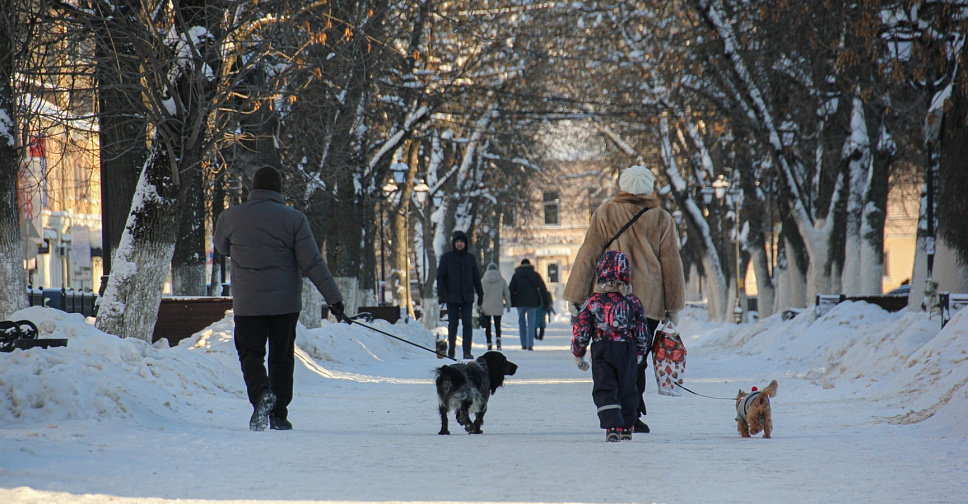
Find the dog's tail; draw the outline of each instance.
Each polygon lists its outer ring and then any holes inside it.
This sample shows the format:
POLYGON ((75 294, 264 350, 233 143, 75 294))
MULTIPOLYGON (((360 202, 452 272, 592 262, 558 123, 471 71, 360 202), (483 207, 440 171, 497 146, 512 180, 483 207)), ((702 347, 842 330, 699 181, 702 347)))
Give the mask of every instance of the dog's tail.
POLYGON ((761 395, 769 397, 775 397, 777 392, 778 384, 776 380, 772 380, 770 384, 761 391, 761 395))

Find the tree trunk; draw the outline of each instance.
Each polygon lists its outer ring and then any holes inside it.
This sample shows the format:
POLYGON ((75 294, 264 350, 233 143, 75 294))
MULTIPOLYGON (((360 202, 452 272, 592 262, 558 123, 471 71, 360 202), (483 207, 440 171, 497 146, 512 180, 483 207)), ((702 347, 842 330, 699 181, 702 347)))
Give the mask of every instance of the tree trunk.
POLYGON ((842 280, 842 293, 853 295, 872 294, 864 291, 862 284, 864 272, 861 267, 862 259, 862 245, 863 239, 861 230, 871 164, 870 143, 862 100, 858 97, 854 97, 851 119, 851 132, 843 148, 844 154, 848 159, 849 191, 846 210, 845 255, 842 280))
POLYGON ((171 266, 172 286, 172 294, 182 296, 206 296, 206 275, 205 226, 206 218, 203 177, 201 168, 195 162, 195 167, 182 173, 181 182, 187 186, 184 191, 185 199, 181 203, 184 207, 171 266))
MULTIPOLYGON (((965 290, 955 290, 955 285, 965 285, 968 274, 968 225, 963 221, 968 212, 968 169, 965 164, 968 159, 968 117, 968 70, 962 69, 962 78, 956 79, 949 101, 950 107, 945 113, 941 134, 940 157, 938 178, 937 207, 938 234, 943 242, 943 246, 951 252, 955 261, 948 261, 961 266, 949 272, 959 278, 937 275, 935 278, 947 280, 943 290, 954 292, 965 292, 965 290), (947 281, 951 281, 952 285, 948 286, 947 281)), ((961 52, 961 61, 968 59, 968 48, 963 44, 961 52)))
POLYGON ((758 317, 761 319, 771 316, 774 312, 775 292, 774 287, 769 269, 769 259, 765 249, 762 247, 755 247, 751 249, 751 260, 755 273, 757 284, 757 307, 758 317))
POLYGON ((19 144, 16 137, 20 130, 20 126, 14 96, 14 70, 12 33, 0 29, 0 129, 5 133, 0 142, 0 191, 3 195, 0 205, 0 319, 8 319, 12 313, 27 306, 26 289, 26 276, 24 270, 25 253, 19 220, 20 215, 18 202, 19 144))
POLYGON ((323 299, 317 288, 308 278, 304 277, 302 283, 302 293, 301 297, 303 307, 300 313, 299 321, 308 328, 319 328, 322 324, 321 307, 323 299))
MULTIPOLYGON (((131 207, 131 202, 148 155, 147 138, 147 121, 143 115, 131 112, 139 110, 143 99, 137 82, 140 63, 130 40, 131 33, 112 23, 104 23, 102 29, 96 32, 96 40, 98 95, 98 122, 102 220, 102 243, 103 275, 109 275, 112 268, 112 254, 118 248, 131 207)), ((102 14, 106 19, 133 15, 140 3, 131 1, 124 1, 118 4, 115 12, 102 14)))
POLYGON ((165 149, 161 146, 150 156, 138 185, 128 222, 125 228, 115 259, 113 271, 101 300, 96 325, 102 331, 122 337, 138 338, 150 343, 162 295, 162 288, 166 279, 175 245, 181 214, 178 202, 178 195, 171 178, 170 164, 165 149))

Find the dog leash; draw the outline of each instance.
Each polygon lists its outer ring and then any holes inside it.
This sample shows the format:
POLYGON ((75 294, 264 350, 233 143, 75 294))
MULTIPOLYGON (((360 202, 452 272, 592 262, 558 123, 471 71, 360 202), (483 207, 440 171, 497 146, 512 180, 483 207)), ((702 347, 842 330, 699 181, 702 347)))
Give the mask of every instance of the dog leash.
POLYGON ((719 400, 723 400, 734 401, 736 398, 729 398, 715 397, 697 393, 682 385, 677 383, 673 382, 673 385, 683 389, 688 392, 697 396, 713 399, 719 400))
POLYGON ((354 319, 350 317, 351 323, 360 325, 366 328, 382 334, 389 337, 406 343, 428 351, 438 356, 438 357, 447 358, 456 362, 461 362, 454 358, 440 353, 435 350, 394 335, 354 319))

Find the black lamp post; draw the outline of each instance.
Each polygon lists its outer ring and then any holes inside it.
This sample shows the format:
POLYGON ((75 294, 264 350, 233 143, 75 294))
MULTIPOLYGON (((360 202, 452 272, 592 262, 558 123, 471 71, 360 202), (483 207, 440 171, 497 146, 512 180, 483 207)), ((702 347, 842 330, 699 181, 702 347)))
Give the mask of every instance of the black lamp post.
POLYGON ((383 197, 380 200, 380 214, 381 250, 380 266, 381 264, 381 283, 378 291, 380 296, 379 305, 383 307, 386 303, 385 292, 386 283, 385 274, 385 246, 386 242, 385 235, 385 217, 384 204, 385 200, 398 190, 398 187, 394 180, 390 179, 382 188, 383 197))

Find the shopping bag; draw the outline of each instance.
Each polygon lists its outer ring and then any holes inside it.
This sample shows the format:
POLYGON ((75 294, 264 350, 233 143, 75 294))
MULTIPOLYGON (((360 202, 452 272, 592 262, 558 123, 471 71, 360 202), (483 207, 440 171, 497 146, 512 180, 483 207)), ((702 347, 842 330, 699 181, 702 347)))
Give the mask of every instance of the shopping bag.
POLYGON ((686 364, 686 356, 687 352, 683 344, 680 336, 673 323, 669 321, 657 328, 653 342, 652 352, 653 366, 659 394, 669 396, 681 396, 681 388, 675 385, 682 385, 686 364))

